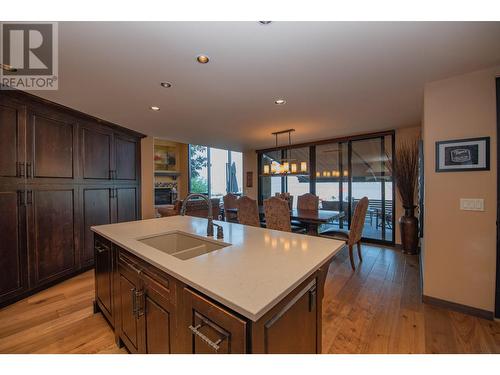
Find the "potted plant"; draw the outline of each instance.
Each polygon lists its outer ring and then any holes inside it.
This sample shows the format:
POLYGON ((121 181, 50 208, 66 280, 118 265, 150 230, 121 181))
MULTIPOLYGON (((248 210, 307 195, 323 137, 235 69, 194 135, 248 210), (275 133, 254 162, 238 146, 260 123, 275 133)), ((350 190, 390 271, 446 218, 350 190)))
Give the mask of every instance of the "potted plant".
POLYGON ((393 171, 393 176, 395 177, 396 187, 404 209, 404 215, 399 218, 399 222, 401 235, 402 248, 403 252, 410 254, 414 254, 418 253, 418 219, 415 217, 417 184, 418 176, 419 143, 417 139, 412 139, 400 143, 396 149, 395 158, 395 167, 393 171))

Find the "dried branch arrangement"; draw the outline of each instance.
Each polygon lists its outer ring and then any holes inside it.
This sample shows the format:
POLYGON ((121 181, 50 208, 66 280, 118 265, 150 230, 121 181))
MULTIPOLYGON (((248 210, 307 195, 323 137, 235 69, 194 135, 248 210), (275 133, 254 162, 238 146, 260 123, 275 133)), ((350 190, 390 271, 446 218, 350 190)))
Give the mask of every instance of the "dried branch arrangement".
POLYGON ((396 148, 394 165, 388 161, 387 166, 393 175, 395 179, 397 190, 403 205, 406 208, 410 208, 415 206, 415 202, 418 174, 419 143, 418 139, 412 139, 401 142, 396 148))

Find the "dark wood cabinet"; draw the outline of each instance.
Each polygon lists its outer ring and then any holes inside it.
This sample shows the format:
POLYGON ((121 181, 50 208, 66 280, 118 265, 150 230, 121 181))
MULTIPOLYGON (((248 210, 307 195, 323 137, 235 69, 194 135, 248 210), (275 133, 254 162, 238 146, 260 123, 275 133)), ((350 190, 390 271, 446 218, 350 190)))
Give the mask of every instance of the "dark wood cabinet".
POLYGON ((83 241, 80 258, 82 265, 91 264, 94 258, 94 237, 90 227, 94 225, 112 224, 112 189, 105 187, 88 186, 81 189, 81 196, 83 219, 83 241))
POLYGON ((74 133, 76 129, 76 119, 56 113, 37 112, 33 110, 29 114, 29 121, 27 129, 27 144, 26 151, 27 155, 26 174, 27 178, 74 179, 74 162, 75 158, 74 133))
POLYGON ((99 303, 99 308, 103 313, 111 324, 114 325, 114 302, 113 298, 114 276, 114 262, 115 262, 113 249, 110 242, 100 237, 95 237, 95 291, 96 299, 95 303, 99 303))
POLYGON ((82 265, 87 265, 92 264, 94 257, 94 246, 93 233, 90 229, 90 226, 108 224, 118 222, 131 221, 139 219, 138 205, 139 195, 139 190, 137 186, 108 186, 91 185, 81 188, 81 196, 83 219, 83 224, 82 228, 83 234, 83 241, 81 255, 80 257, 82 265))
POLYGON ((142 275, 144 301, 143 302, 144 308, 143 323, 144 329, 142 333, 144 346, 141 351, 145 353, 160 354, 165 354, 172 353, 173 345, 172 338, 174 334, 175 318, 175 297, 171 290, 173 282, 163 277, 158 277, 154 278, 145 271, 142 275))
POLYGON ((0 99, 0 177, 20 178, 24 176, 24 158, 23 153, 24 149, 23 145, 24 141, 24 123, 26 115, 24 107, 8 101, 5 99, 0 99))
POLYGON ((142 352, 144 344, 142 341, 144 335, 142 334, 143 328, 143 319, 140 318, 144 315, 144 306, 142 303, 144 294, 141 282, 141 271, 130 259, 126 257, 120 251, 118 263, 118 283, 116 291, 118 297, 120 316, 119 327, 120 337, 131 352, 136 353, 142 352))
POLYGON ((253 352, 258 353, 289 354, 312 354, 321 352, 321 348, 319 338, 321 333, 318 329, 318 311, 317 279, 314 278, 307 283, 302 285, 292 296, 288 298, 263 317, 253 328, 253 334, 255 338, 253 352))
POLYGON ((174 345, 171 341, 173 336, 175 321, 175 292, 173 291, 174 283, 172 278, 161 275, 140 263, 122 250, 118 250, 118 285, 114 290, 118 297, 115 301, 119 307, 119 317, 115 321, 115 327, 120 338, 131 352, 138 353, 171 353, 174 345))
POLYGON ((86 124, 81 126, 81 131, 80 135, 81 143, 82 155, 81 159, 83 179, 130 181, 138 180, 140 144, 139 139, 115 132, 98 124, 86 124))
POLYGON ((184 318, 184 326, 179 329, 188 331, 188 336, 186 352, 194 354, 242 354, 246 352, 246 321, 242 319, 197 293, 185 287, 184 292, 184 301, 185 305, 184 318))
POLYGON ((123 222, 136 220, 138 216, 138 191, 137 187, 124 186, 115 188, 113 195, 115 206, 115 222, 123 222))
POLYGON ((116 222, 140 219, 140 134, 23 92, 3 90, 0 99, 0 188, 2 213, 0 228, 3 242, 0 260, 0 306, 6 305, 93 266, 94 262, 94 242, 90 226, 116 222))
POLYGON ((0 262, 0 303, 9 298, 25 291, 28 285, 27 270, 28 265, 24 230, 25 226, 23 224, 25 215, 24 196, 24 190, 16 190, 15 188, 11 190, 0 190, 0 234, 1 242, 0 247, 1 251, 0 262))
POLYGON ((305 280, 264 315, 256 321, 250 320, 231 310, 127 251, 95 234, 96 252, 96 301, 99 309, 103 313, 114 328, 118 344, 122 342, 131 353, 190 353, 194 354, 289 353, 305 354, 310 353, 321 353, 321 329, 323 289, 329 264, 329 261, 305 280), (109 318, 109 308, 105 305, 110 305, 114 320, 109 318))
POLYGON ((112 161, 112 152, 113 132, 109 129, 104 128, 97 124, 85 124, 80 129, 82 175, 83 179, 107 180, 112 179, 112 161))
POLYGON ((115 134, 114 138, 115 162, 114 175, 113 177, 118 180, 137 180, 137 168, 138 170, 137 161, 138 161, 137 154, 139 150, 139 147, 137 139, 118 134, 115 134))
POLYGON ((35 190, 27 190, 26 195, 28 231, 28 248, 31 261, 31 279, 34 286, 38 286, 75 271, 77 267, 77 254, 76 250, 78 241, 75 222, 76 207, 75 190, 70 187, 63 186, 59 187, 48 187, 35 190))

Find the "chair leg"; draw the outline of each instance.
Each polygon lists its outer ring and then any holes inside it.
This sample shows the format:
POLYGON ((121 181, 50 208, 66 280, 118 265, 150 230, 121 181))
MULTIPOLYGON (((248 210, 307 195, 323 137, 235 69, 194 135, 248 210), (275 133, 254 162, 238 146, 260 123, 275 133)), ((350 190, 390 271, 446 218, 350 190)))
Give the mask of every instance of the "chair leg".
POLYGON ((353 272, 355 269, 355 267, 353 257, 353 246, 351 245, 347 246, 349 247, 349 256, 351 265, 353 272))
POLYGON ((360 262, 362 261, 361 246, 361 242, 359 242, 361 241, 357 242, 357 246, 358 254, 360 262))

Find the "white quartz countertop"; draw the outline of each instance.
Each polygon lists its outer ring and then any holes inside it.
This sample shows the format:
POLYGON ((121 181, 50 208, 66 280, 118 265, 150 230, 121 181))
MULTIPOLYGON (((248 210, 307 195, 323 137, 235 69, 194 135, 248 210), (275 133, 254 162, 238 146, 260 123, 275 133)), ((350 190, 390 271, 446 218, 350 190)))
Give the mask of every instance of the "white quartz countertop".
POLYGON ((267 312, 343 247, 344 242, 337 240, 265 229, 225 222, 214 221, 224 227, 224 237, 221 241, 232 245, 186 260, 181 260, 138 241, 144 237, 176 231, 191 233, 206 238, 207 219, 185 216, 174 216, 161 218, 91 227, 92 230, 183 282, 255 322, 267 312))

